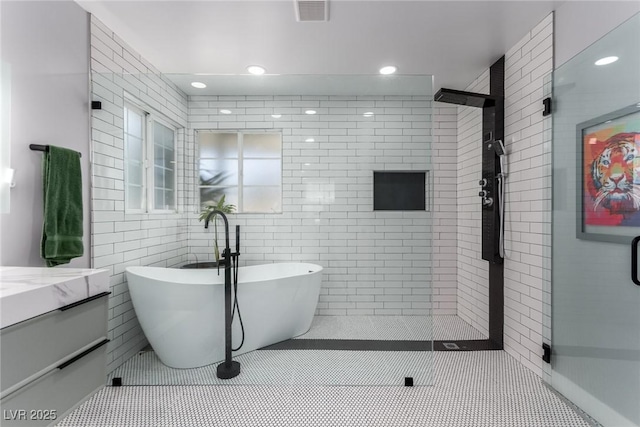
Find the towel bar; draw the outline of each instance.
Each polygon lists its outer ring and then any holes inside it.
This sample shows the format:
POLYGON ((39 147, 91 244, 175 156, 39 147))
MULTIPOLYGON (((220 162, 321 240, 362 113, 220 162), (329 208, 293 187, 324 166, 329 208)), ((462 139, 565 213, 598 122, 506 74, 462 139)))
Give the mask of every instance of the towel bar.
MULTIPOLYGON (((30 144, 29 147, 31 150, 36 151, 40 151, 47 152, 49 148, 49 146, 48 145, 30 144)), ((78 153, 81 158, 82 154, 80 153, 78 153)))

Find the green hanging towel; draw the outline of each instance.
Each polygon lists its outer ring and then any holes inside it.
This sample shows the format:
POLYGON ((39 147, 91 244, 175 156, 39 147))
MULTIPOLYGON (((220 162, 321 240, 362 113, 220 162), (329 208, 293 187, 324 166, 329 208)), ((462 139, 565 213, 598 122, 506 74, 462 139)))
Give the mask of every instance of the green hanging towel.
POLYGON ((48 267, 69 263, 72 258, 83 256, 83 217, 82 184, 80 154, 72 150, 53 146, 49 146, 43 157, 44 220, 41 247, 41 257, 45 260, 48 267))

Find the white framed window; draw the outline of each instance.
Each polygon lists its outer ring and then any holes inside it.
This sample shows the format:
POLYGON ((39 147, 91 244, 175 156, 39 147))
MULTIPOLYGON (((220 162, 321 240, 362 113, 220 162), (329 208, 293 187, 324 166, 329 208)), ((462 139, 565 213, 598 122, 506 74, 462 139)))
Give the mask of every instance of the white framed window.
POLYGON ((201 131, 195 133, 199 148, 199 193, 201 206, 217 203, 224 194, 225 202, 236 205, 238 213, 282 213, 282 136, 280 132, 266 131, 201 131))
POLYGON ((145 147, 146 141, 146 114, 140 109, 130 104, 125 104, 124 111, 124 168, 125 190, 125 210, 131 212, 145 212, 146 208, 146 175, 145 171, 146 153, 145 147))
POLYGON ((177 165, 176 160, 177 128, 160 115, 126 100, 124 107, 124 157, 125 179, 125 211, 132 213, 168 213, 177 211, 177 165))

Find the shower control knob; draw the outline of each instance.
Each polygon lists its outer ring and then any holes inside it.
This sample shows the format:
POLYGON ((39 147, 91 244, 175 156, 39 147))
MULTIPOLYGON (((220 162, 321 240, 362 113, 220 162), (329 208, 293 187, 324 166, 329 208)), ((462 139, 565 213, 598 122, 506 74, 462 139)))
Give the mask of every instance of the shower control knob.
POLYGON ((489 197, 485 197, 487 198, 483 198, 482 204, 486 207, 489 207, 493 205, 493 198, 489 197))
POLYGON ((487 184, 487 179, 484 178, 479 181, 479 185, 482 187, 485 187, 487 184))
POLYGON ((483 190, 478 193, 480 197, 485 198, 487 197, 488 193, 486 190, 483 190))

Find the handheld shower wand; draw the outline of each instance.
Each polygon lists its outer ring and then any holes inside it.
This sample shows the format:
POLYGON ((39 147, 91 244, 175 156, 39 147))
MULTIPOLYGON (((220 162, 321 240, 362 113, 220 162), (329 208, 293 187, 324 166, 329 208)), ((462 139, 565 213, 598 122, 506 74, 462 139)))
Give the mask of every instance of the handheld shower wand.
POLYGON ((505 254, 504 246, 505 204, 505 185, 506 177, 505 166, 506 150, 502 140, 495 140, 493 143, 493 147, 499 158, 500 170, 496 178, 498 182, 499 221, 499 254, 504 260, 505 254))

